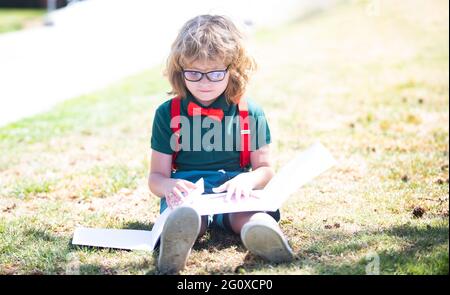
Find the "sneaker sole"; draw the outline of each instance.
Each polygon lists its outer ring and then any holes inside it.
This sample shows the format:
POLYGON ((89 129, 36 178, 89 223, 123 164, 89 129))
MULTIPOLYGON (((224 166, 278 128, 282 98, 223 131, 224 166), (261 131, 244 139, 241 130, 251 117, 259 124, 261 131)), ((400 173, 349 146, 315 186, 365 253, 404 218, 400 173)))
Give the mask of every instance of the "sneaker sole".
POLYGON ((172 274, 177 273, 184 268, 191 249, 194 244, 200 229, 201 219, 197 212, 193 209, 189 207, 180 207, 170 214, 165 223, 163 229, 161 236, 159 257, 158 262, 158 269, 161 273, 168 274, 172 274))
POLYGON ((251 252, 272 262, 290 262, 295 258, 292 250, 288 244, 286 239, 277 231, 271 227, 263 224, 253 224, 249 223, 243 226, 241 236, 244 246, 251 252))

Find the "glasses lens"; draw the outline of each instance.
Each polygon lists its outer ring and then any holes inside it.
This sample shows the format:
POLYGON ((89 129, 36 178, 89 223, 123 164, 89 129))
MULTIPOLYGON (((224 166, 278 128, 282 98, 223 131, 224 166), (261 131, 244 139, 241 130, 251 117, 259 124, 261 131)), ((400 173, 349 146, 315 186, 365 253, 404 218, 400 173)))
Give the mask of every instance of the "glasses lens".
POLYGON ((194 71, 184 71, 184 75, 187 80, 192 81, 197 81, 201 80, 202 76, 202 73, 194 71))
POLYGON ((215 71, 207 73, 207 77, 212 81, 219 81, 223 80, 225 76, 225 72, 223 71, 215 71))

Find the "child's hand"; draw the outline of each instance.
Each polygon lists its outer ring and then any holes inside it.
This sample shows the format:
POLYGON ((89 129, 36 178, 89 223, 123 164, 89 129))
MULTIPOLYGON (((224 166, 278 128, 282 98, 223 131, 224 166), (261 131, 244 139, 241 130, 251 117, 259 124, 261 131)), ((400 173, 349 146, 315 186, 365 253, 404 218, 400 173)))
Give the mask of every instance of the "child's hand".
POLYGON ((186 180, 180 179, 170 179, 168 181, 167 188, 164 195, 166 199, 167 204, 170 209, 172 209, 181 205, 185 202, 185 198, 190 192, 196 188, 195 184, 186 180))
POLYGON ((225 197, 225 201, 229 201, 232 199, 238 200, 247 198, 252 197, 257 197, 253 192, 254 185, 252 175, 249 173, 241 173, 232 179, 226 182, 217 188, 213 188, 213 192, 217 193, 227 191, 227 193, 225 197))

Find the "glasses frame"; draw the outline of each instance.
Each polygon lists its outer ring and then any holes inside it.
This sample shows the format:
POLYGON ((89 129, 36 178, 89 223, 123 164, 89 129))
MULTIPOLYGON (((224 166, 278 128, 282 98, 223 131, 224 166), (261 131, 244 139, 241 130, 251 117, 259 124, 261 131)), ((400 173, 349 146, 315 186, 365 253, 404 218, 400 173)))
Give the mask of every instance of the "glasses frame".
POLYGON ((192 82, 198 82, 202 80, 204 76, 211 82, 220 82, 224 80, 228 71, 229 66, 227 66, 226 69, 222 70, 215 70, 207 72, 204 72, 192 70, 182 70, 182 73, 185 80, 192 82), (221 80, 211 80, 209 76, 209 74, 213 73, 217 73, 218 72, 223 73, 225 74, 221 80), (191 80, 186 77, 186 73, 188 72, 193 73, 197 73, 201 74, 200 78, 195 80, 191 80))

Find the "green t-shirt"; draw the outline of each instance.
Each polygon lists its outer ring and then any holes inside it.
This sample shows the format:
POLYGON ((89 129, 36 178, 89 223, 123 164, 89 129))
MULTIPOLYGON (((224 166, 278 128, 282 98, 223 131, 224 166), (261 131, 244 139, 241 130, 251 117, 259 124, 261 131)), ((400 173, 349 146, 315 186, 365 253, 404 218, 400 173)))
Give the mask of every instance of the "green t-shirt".
MULTIPOLYGON (((242 170, 240 166, 240 143, 239 112, 236 104, 228 104, 223 94, 208 107, 201 104, 189 91, 187 97, 181 100, 181 109, 180 114, 182 118, 181 135, 181 149, 176 158, 177 171, 200 170, 213 170, 238 171, 242 170), (224 113, 224 117, 220 123, 206 116, 196 116, 194 121, 194 117, 188 115, 187 106, 190 101, 204 108, 220 108, 224 113)), ((172 154, 175 147, 175 140, 172 136, 173 132, 170 126, 171 117, 170 113, 171 107, 171 99, 158 106, 155 113, 152 130, 151 141, 151 148, 161 153, 172 154)), ((271 142, 270 130, 262 108, 251 100, 247 99, 249 114, 251 141, 250 151, 254 151, 271 142)))

